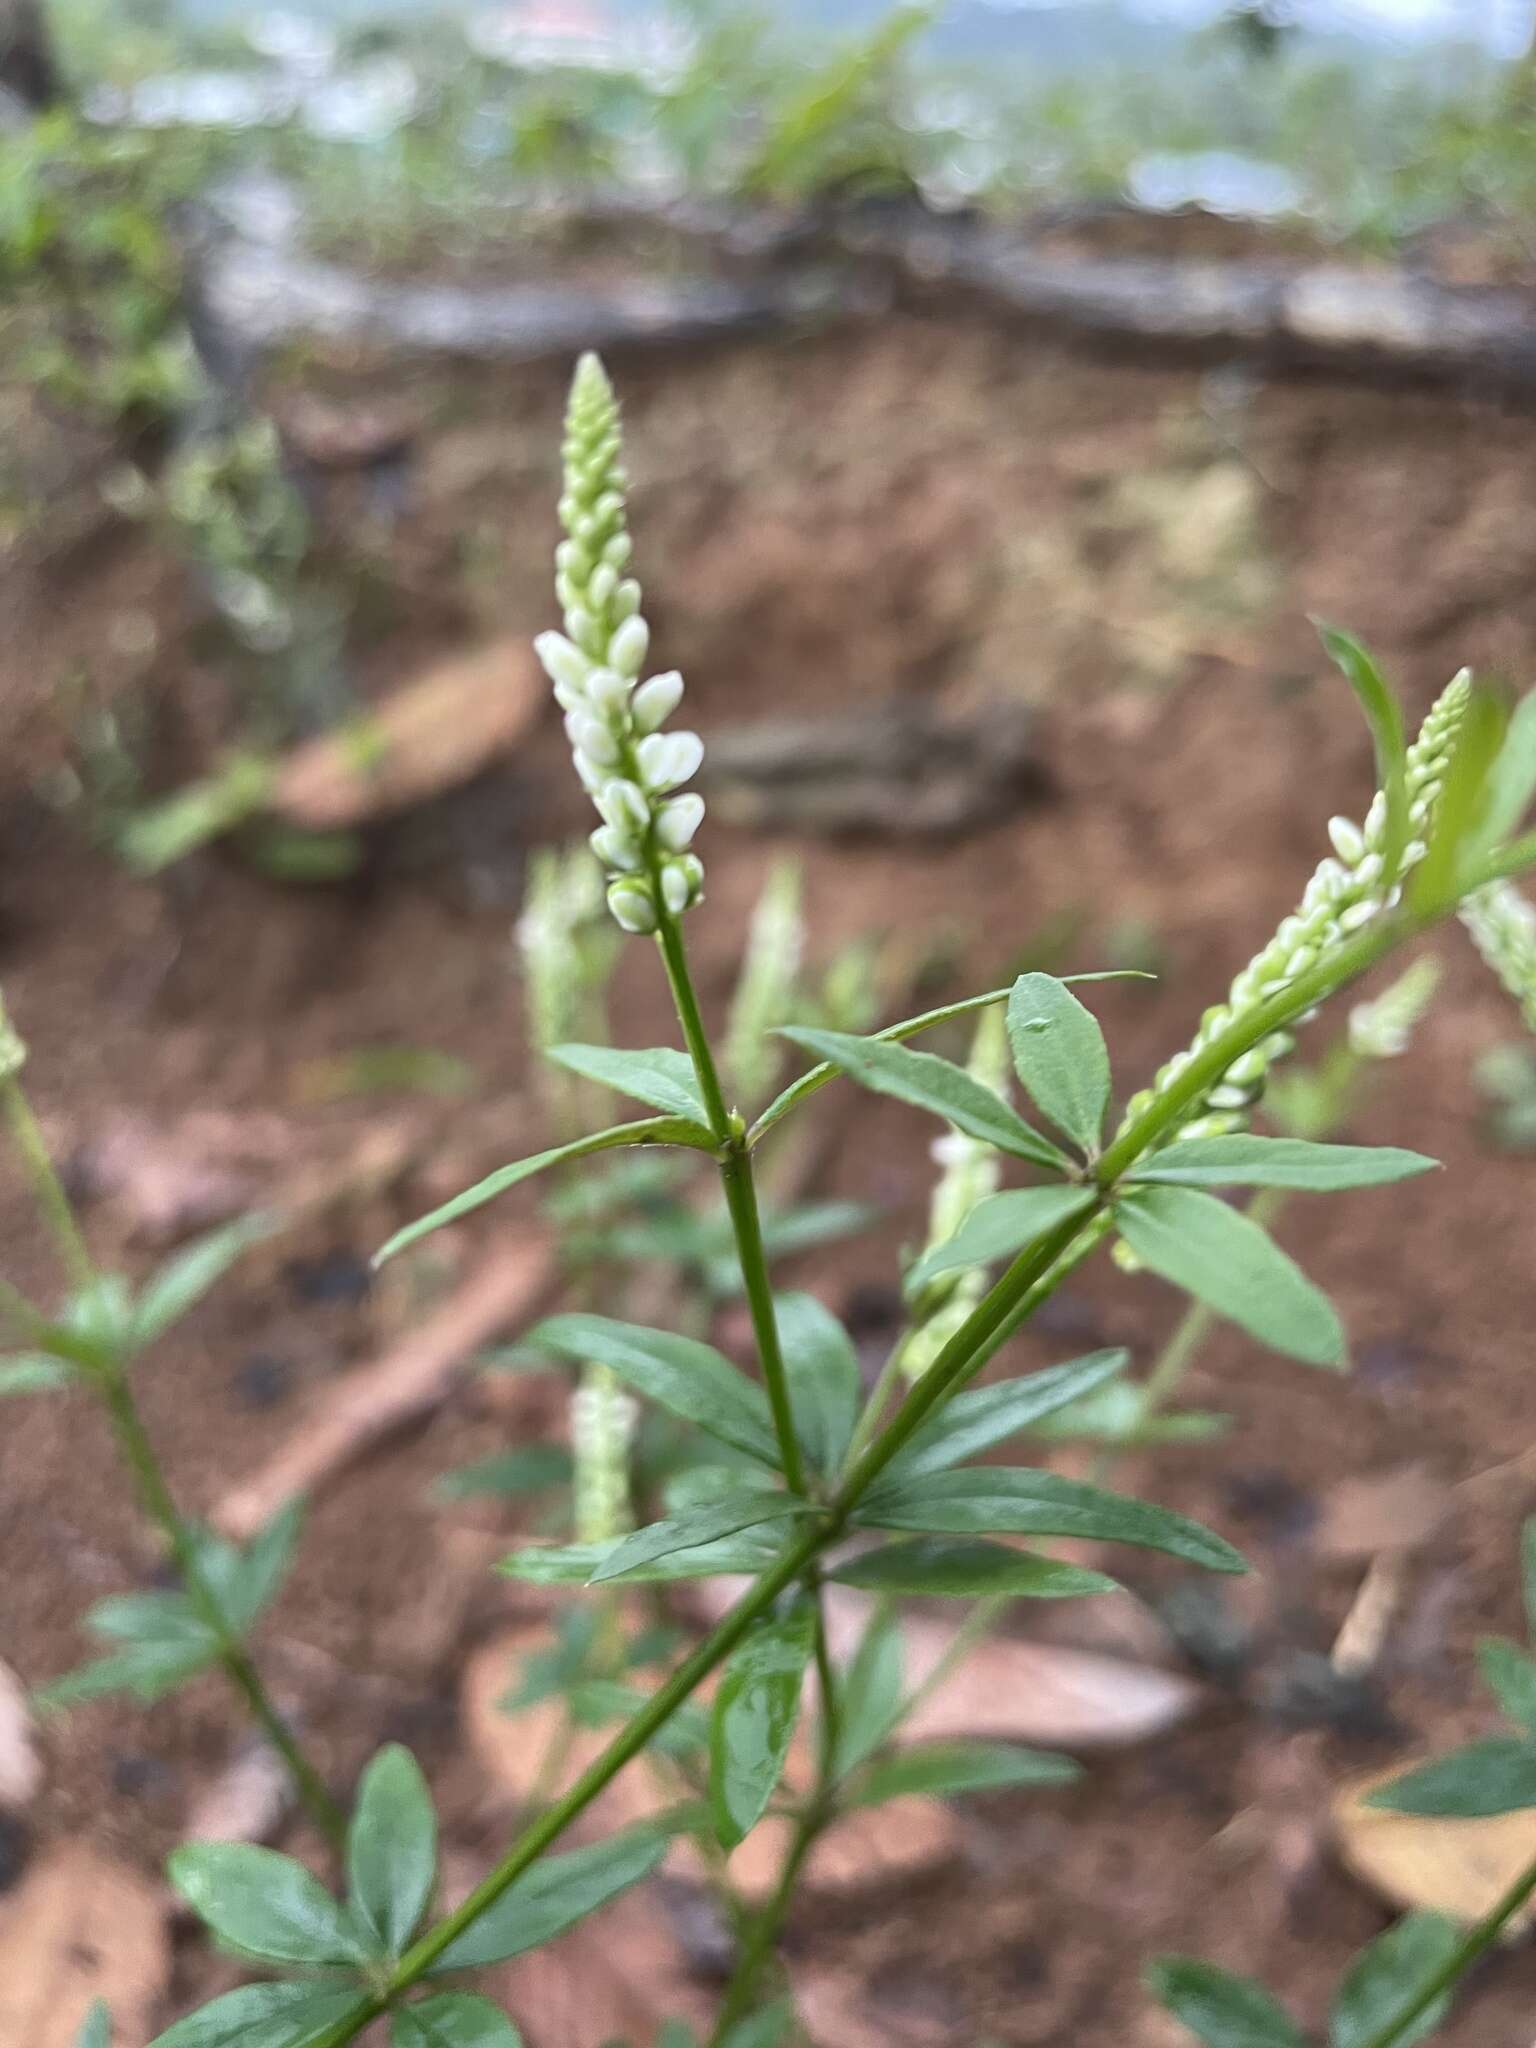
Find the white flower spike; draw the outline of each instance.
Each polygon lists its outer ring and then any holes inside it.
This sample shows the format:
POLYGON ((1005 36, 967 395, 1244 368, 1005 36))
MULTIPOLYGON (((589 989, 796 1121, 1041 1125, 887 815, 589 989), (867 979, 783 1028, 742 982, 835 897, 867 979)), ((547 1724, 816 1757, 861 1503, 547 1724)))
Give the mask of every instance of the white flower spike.
POLYGON ((590 846, 609 874, 608 906, 626 933, 653 933, 664 916, 680 916, 703 895, 703 865, 688 849, 705 812, 697 793, 675 794, 700 767, 704 747, 695 732, 660 730, 683 696, 682 678, 673 670, 640 680, 651 642, 637 581, 622 575, 633 549, 626 525, 619 411, 612 387, 599 359, 589 352, 576 364, 567 411, 560 518, 567 537, 556 550, 556 591, 564 612, 564 633, 545 632, 533 644, 562 708, 576 771, 605 822, 591 835, 590 846))

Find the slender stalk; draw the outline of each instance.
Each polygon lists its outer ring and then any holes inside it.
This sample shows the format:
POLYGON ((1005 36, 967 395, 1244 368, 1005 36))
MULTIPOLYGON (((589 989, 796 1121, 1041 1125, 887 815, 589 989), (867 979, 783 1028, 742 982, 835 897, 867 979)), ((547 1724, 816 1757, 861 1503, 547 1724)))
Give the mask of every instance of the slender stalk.
POLYGON ((1359 2048, 1394 2048, 1424 2014, 1496 1942, 1508 1924, 1536 1892, 1536 1861, 1525 1869, 1480 1923, 1471 1929, 1447 1960, 1385 2025, 1359 2043, 1359 2048))
POLYGON ((96 1270, 72 1207, 21 1084, 13 1072, 0 1086, 0 1103, 14 1147, 30 1179, 37 1204, 54 1237, 73 1284, 83 1290, 93 1284, 96 1270))
MULTIPOLYGON (((827 1511, 788 1548, 557 1803, 524 1834, 458 1909, 431 1930, 401 1959, 387 1992, 315 2044, 313 2048, 342 2048, 395 1997, 418 1981, 447 1948, 560 1836, 675 1713, 777 1598, 842 1533, 854 1505, 931 1412, 1098 1244, 1113 1225, 1105 1210, 1115 1182, 1187 1114, 1193 1104, 1241 1054, 1363 973, 1400 944, 1455 906, 1449 901, 1385 916, 1337 948, 1265 1003, 1235 1020, 1209 1044, 1113 1143, 1098 1164, 1101 1210, 1087 1221, 1068 1224, 1019 1254, 852 1469, 827 1511)), ((1536 866, 1535 835, 1522 865, 1536 866)))
POLYGON ((660 917, 657 936, 673 998, 713 1132, 721 1142, 720 1170, 765 1385, 772 1412, 784 1476, 791 1490, 804 1495, 806 1484, 777 1327, 750 1156, 740 1118, 733 1118, 727 1108, 694 991, 679 923, 669 912, 660 917))
POLYGON ((901 1377, 901 1343, 897 1342, 891 1350, 857 1418, 843 1463, 845 1472, 854 1464, 873 1434, 893 1391, 901 1377))
POLYGON ((751 2008, 763 1968, 778 1942, 804 1863, 826 1823, 824 1814, 814 1804, 799 1820, 773 1893, 752 1925, 725 1993, 710 2041, 710 2048, 720 2048, 736 2025, 751 2008))
MULTIPOLYGON (((328 1841, 339 1850, 345 1840, 346 1820, 267 1692, 249 1654, 207 1582, 191 1534, 178 1509, 136 1405, 121 1361, 115 1357, 88 1365, 85 1373, 106 1409, 117 1444, 133 1476, 145 1511, 163 1534, 179 1566, 189 1600, 216 1641, 220 1665, 289 1772, 303 1807, 328 1841)), ((9 1132, 31 1180, 41 1210, 76 1285, 84 1291, 97 1283, 96 1267, 24 1091, 13 1072, 0 1083, 0 1103, 9 1132)), ((6 1288, 7 1304, 33 1313, 24 1298, 6 1288)))
POLYGON ((146 1513, 163 1533, 179 1567, 189 1600, 219 1644, 219 1661, 266 1738, 288 1769, 305 1812, 335 1849, 344 1846, 347 1820, 271 1699, 243 1642, 230 1628, 222 1606, 208 1584, 191 1535, 176 1506, 123 1374, 116 1372, 101 1376, 100 1392, 121 1451, 132 1472, 146 1513))

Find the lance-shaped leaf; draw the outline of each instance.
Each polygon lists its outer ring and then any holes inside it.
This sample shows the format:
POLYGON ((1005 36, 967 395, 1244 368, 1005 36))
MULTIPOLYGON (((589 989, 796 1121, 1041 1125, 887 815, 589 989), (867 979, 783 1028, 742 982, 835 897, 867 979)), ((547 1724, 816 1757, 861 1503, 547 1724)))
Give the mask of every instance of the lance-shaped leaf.
POLYGON ((851 1787, 846 1797, 851 1806, 872 1806, 914 1794, 945 1798, 967 1793, 1070 1783, 1081 1776, 1081 1766, 1066 1756, 1010 1742, 928 1743, 871 1766, 851 1787))
POLYGON ((670 1556, 745 1530, 812 1512, 809 1502, 784 1494, 766 1494, 755 1489, 648 1525, 621 1540, 594 1569, 589 1583, 606 1582, 651 1565, 670 1556))
POLYGON ((1354 636, 1318 620, 1313 621, 1327 652, 1350 683, 1371 730, 1376 756, 1377 785, 1385 798, 1385 817, 1378 847, 1383 863, 1384 886, 1397 875, 1410 830, 1405 772, 1406 744, 1401 708, 1370 654, 1354 636))
POLYGON ((809 1294, 797 1293, 776 1296, 775 1315, 797 1430, 809 1460, 821 1474, 834 1474, 845 1454, 855 1426, 861 1393, 858 1363, 853 1344, 843 1326, 819 1300, 809 1294))
POLYGON ((954 1235, 925 1254, 906 1274, 905 1286, 909 1297, 920 1292, 929 1282, 948 1272, 984 1265, 1015 1256, 1023 1248, 1078 1214, 1085 1214, 1097 1200, 1094 1191, 1081 1187, 1057 1185, 1000 1192, 980 1200, 954 1235))
POLYGON ((668 1848, 668 1835, 661 1829, 641 1827, 574 1851, 539 1858, 505 1893, 456 1938, 430 1968, 433 1975, 488 1965, 526 1952, 548 1942, 646 1876, 658 1864, 668 1848))
MULTIPOLYGON (((748 1530, 728 1538, 684 1547, 640 1567, 628 1566, 625 1575, 632 1583, 662 1583, 729 1574, 754 1575, 775 1559, 776 1547, 761 1534, 748 1530)), ((502 1574, 533 1585, 588 1584, 625 1538, 603 1542, 530 1546, 509 1554, 495 1567, 502 1574)))
POLYGON ((605 1365, 638 1393, 761 1462, 778 1469, 778 1448, 769 1406, 763 1389, 711 1346, 683 1336, 584 1313, 569 1313, 548 1318, 531 1333, 534 1343, 573 1361, 605 1365))
POLYGON ((149 1345, 173 1325, 232 1268, 245 1251, 272 1233, 273 1219, 259 1214, 249 1216, 198 1239, 165 1262, 150 1278, 139 1295, 132 1314, 132 1348, 139 1350, 149 1345))
POLYGON ((1493 1637, 1482 1640, 1478 1646, 1478 1662, 1484 1680, 1496 1697, 1503 1712, 1532 1735, 1536 1737, 1536 1661, 1509 1638, 1493 1637))
POLYGON ((1147 1973, 1148 1989, 1206 2048, 1309 2048, 1304 2035, 1264 1986, 1195 1958, 1169 1955, 1153 1963, 1147 1973))
POLYGON ((347 1866, 350 1910, 389 1956, 398 1956, 414 1932, 430 1898, 437 1867, 437 1824, 430 1793, 416 1761, 402 1745, 392 1744, 379 1751, 368 1765, 359 1786, 347 1838, 347 1866))
POLYGON ((1111 1074, 1107 1047, 1096 1019, 1059 979, 1043 973, 1028 973, 1016 980, 1007 1007, 1007 1027, 1015 1068, 1023 1087, 1044 1116, 1089 1155, 1097 1152, 1110 1096, 1111 1074))
POLYGON ((780 1780, 799 1712, 804 1673, 812 1652, 815 1628, 815 1606, 803 1601, 787 1614, 753 1631, 738 1646, 725 1665, 713 1709, 710 1732, 710 1797, 716 1835, 724 1848, 734 1848, 758 1822, 780 1780))
POLYGON ((597 1045, 563 1044, 550 1048, 547 1057, 570 1071, 671 1114, 707 1126, 708 1118, 691 1060, 682 1051, 667 1047, 644 1050, 626 1050, 597 1045))
POLYGON ((21 1353, 0 1359, 0 1398, 61 1390, 77 1383, 79 1375, 73 1367, 44 1353, 21 1353))
POLYGON ((1039 1133, 1033 1130, 998 1094, 957 1065, 931 1054, 915 1052, 887 1040, 794 1026, 782 1034, 867 1087, 937 1115, 972 1137, 1045 1168, 1060 1172, 1068 1163, 1063 1154, 1039 1133))
MULTIPOLYGON (((872 1036, 881 1043, 899 1043, 940 1025, 1006 1001, 1011 989, 1002 988, 947 1004, 882 1028, 872 1036)), ((748 1144, 755 1145, 764 1134, 801 1102, 839 1074, 840 1067, 829 1059, 814 1067, 786 1086, 753 1123, 748 1134, 748 1144)), ((1069 984, 1086 983, 1113 979, 1156 979, 1144 970, 1127 969, 1087 972, 1062 978, 1069 984)))
POLYGON ((881 1602, 869 1620, 839 1689, 835 1769, 840 1776, 854 1769, 885 1741, 900 1716, 905 1680, 905 1650, 899 1615, 889 1602, 881 1602))
POLYGON ((357 1986, 329 1988, 309 1983, 264 1983, 248 1985, 219 1997, 157 2036, 150 2048, 314 2048, 338 2026, 361 2012, 367 2000, 357 1986))
POLYGON ((191 1908, 217 1935, 245 1953, 280 1961, 313 1964, 363 1964, 371 1955, 352 1919, 299 1862, 276 1852, 246 1843, 190 1842, 173 1851, 167 1866, 172 1883, 191 1908))
POLYGON ((1189 1188, 1166 1186, 1129 1190, 1116 1205, 1116 1219, 1127 1244, 1145 1266, 1201 1300, 1279 1352, 1315 1364, 1342 1368, 1347 1361, 1344 1333, 1332 1304, 1255 1222, 1209 1194, 1189 1188))
POLYGON ((1536 1742, 1513 1737, 1494 1737, 1475 1742, 1403 1775, 1367 1794, 1365 1805, 1425 1817, 1475 1819, 1536 1807, 1536 1742))
POLYGON ((390 2048, 522 2048, 522 2036, 501 2009, 479 1994, 455 1992, 438 1994, 411 2005, 397 2008, 391 2016, 390 2048))
POLYGON ((112 2029, 110 2011, 104 2000, 97 1999, 92 2005, 76 2037, 74 2048, 111 2048, 112 2029))
POLYGON ((1430 820, 1426 853, 1410 875, 1406 892, 1411 909, 1432 917, 1459 894, 1465 864, 1475 856, 1483 837, 1485 816, 1491 799, 1491 778, 1506 738, 1510 710, 1501 692, 1475 681, 1454 738, 1453 749, 1430 820))
POLYGON ((1478 849, 1497 847, 1520 826, 1536 792, 1536 691, 1530 691, 1516 705, 1505 734, 1503 746, 1489 774, 1487 800, 1482 822, 1475 837, 1478 849))
POLYGON ((1046 1472, 1026 1468, 981 1466, 931 1473, 879 1484, 855 1510, 855 1519, 868 1526, 940 1534, 1005 1534, 1065 1536, 1112 1541, 1161 1551, 1211 1570, 1240 1573, 1248 1569, 1240 1555, 1218 1535, 1172 1511, 1046 1472))
MULTIPOLYGON (((1369 2048, 1455 1955, 1462 1939, 1454 1923, 1432 1912, 1408 1915, 1367 1946, 1351 1967, 1340 1988, 1330 2019, 1329 2048, 1369 2048)), ((1419 2016, 1392 2036, 1392 2048, 1409 2048, 1434 2033, 1445 2020, 1453 1992, 1449 1988, 1429 2004, 1419 2016)))
POLYGON ((888 1480, 942 1470, 985 1451, 1101 1387, 1125 1368, 1130 1354, 1123 1349, 1107 1349, 1032 1374, 967 1390, 940 1407, 888 1466, 888 1480))
POLYGON ((608 1149, 647 1145, 673 1145, 699 1150, 713 1150, 715 1141, 704 1125, 676 1116, 663 1116, 617 1126, 523 1159, 500 1169, 431 1212, 395 1233, 374 1255, 373 1264, 379 1266, 411 1244, 480 1207, 526 1179, 555 1166, 608 1149))
POLYGON ((1390 1184, 1437 1168, 1439 1161, 1399 1148, 1320 1143, 1298 1138, 1266 1137, 1242 1133, 1176 1142, 1150 1155, 1125 1176, 1130 1182, 1206 1187, 1238 1184, 1312 1191, 1330 1191, 1390 1184))
POLYGON ((919 1538, 894 1542, 847 1560, 827 1572, 830 1579, 877 1593, 898 1596, 1065 1598, 1117 1590, 1115 1581, 1105 1575, 983 1539, 919 1538))

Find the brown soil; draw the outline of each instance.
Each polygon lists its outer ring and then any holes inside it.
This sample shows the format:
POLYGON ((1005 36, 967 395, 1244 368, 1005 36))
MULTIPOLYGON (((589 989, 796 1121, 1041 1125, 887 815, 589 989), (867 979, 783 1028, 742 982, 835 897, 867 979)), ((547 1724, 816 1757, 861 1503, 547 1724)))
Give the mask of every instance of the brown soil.
MULTIPOLYGON (((943 992, 995 982, 1049 929, 1070 934, 1052 964, 1103 965, 1138 925, 1160 953, 1161 982, 1106 986, 1098 1005, 1128 1081, 1165 1054, 1299 892, 1331 811, 1360 813, 1370 749, 1304 618, 1344 620, 1373 643, 1418 708, 1463 660, 1528 677, 1536 663, 1528 538, 1536 502, 1536 420, 1479 402, 1117 365, 964 321, 898 319, 879 331, 623 363, 638 532, 659 648, 686 671, 700 727, 916 692, 1028 698, 1056 795, 984 834, 941 845, 804 845, 817 954, 872 928, 938 942, 943 992)), ((1346 1958, 1386 1916, 1330 1859, 1323 1817, 1348 1774, 1487 1725, 1469 1655, 1478 1633, 1516 1626, 1515 1527, 1536 1502, 1532 1473, 1474 1489, 1413 1570, 1372 1713, 1306 1713, 1304 1656, 1326 1651, 1361 1579, 1312 1542, 1319 1505, 1339 1479, 1422 1461, 1453 1483, 1487 1472, 1536 1440, 1536 1387, 1527 1368, 1530 1166, 1483 1143, 1468 1068, 1512 1023, 1463 944, 1448 936, 1444 993, 1412 1054, 1384 1073, 1356 1135, 1412 1143, 1446 1161, 1444 1177, 1292 1208, 1281 1235, 1341 1304, 1357 1363, 1345 1382, 1215 1339, 1191 1391, 1237 1418, 1219 1450, 1146 1459, 1135 1484, 1228 1532, 1258 1573, 1203 1619, 1255 1631, 1224 1704, 1186 1731, 1094 1769, 1071 1798, 1000 1800, 967 1809, 965 1874, 796 1924, 794 1966, 858 1972, 878 2039, 1088 2048, 1173 2041, 1137 1984, 1145 1957, 1175 1947, 1259 1972, 1315 2022, 1346 1958)), ((582 822, 552 721, 503 775, 381 837, 364 879, 333 891, 285 891, 210 853, 153 886, 127 878, 40 799, 60 746, 47 706, 74 663, 96 660, 102 688, 146 615, 157 627, 153 691, 170 708, 210 696, 191 599, 127 529, 29 567, 0 654, 0 728, 11 763, 0 869, 0 967, 49 1128, 70 1160, 125 1108, 163 1122, 195 1109, 281 1114, 296 1152, 342 1147, 380 1108, 296 1106, 304 1062, 379 1041, 435 1046, 474 1063, 479 1095, 433 1112, 432 1159, 391 1203, 368 1202, 253 1261, 139 1372, 143 1406, 184 1499, 204 1505, 291 1432, 306 1392, 379 1349, 410 1307, 392 1287, 361 1299, 305 1300, 398 1221, 485 1164, 487 1102, 508 1155, 535 1142, 508 934, 525 848, 582 822)), ((484 1572, 496 1533, 429 1500, 431 1476, 501 1440, 496 1407, 474 1392, 319 1502, 270 1633, 270 1656, 338 1783, 385 1737, 410 1739, 441 1782, 461 1847, 495 1853, 455 1732, 456 1681, 469 1643, 514 1603, 484 1572)), ((358 614, 363 685, 383 688, 452 644, 542 623, 562 372, 313 365, 296 374, 342 406, 409 393, 426 418, 392 528, 359 479, 320 490, 328 547, 374 605, 358 614)), ((7 1406, 3 1446, 4 1654, 31 1681, 78 1661, 80 1609, 155 1567, 97 1416, 44 1400, 7 1406)), ((153 1711, 93 1706, 54 1729, 36 1836, 80 1830, 151 1869, 237 1734, 221 1687, 209 1680, 153 1711)), ((840 1307, 892 1286, 896 1248, 917 1232, 930 1172, 917 1118, 846 1098, 828 1190, 880 1201, 888 1224, 802 1274, 840 1307)), ((1076 1279, 1016 1354, 1022 1367, 1121 1340, 1145 1363, 1177 1313, 1168 1291, 1100 1265, 1076 1279)), ((717 1006, 769 845, 711 828, 709 906, 692 922, 706 1004, 717 1006)), ((1444 2038, 1456 2048, 1525 2048, 1534 1981, 1528 1950, 1488 1962, 1444 2038)), ((620 1036, 643 1045, 668 1032, 662 990, 638 946, 621 974, 620 1036)), ((41 1292, 53 1283, 21 1190, 5 1185, 6 1273, 41 1292)), ((532 1209, 515 1198, 445 1250, 439 1280, 532 1209)), ((104 1252, 142 1266, 118 1208, 91 1212, 104 1252)), ((157 772, 170 779, 192 765, 169 719, 157 772)), ((189 1954, 181 1996, 207 1987, 189 1954)))

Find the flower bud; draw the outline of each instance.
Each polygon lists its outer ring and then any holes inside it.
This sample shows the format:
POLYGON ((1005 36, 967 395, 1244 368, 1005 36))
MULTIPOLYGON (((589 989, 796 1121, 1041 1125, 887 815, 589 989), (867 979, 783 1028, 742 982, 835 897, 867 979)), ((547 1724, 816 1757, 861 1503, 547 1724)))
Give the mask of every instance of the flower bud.
POLYGON ((594 830, 589 836, 589 843, 595 855, 609 869, 632 872, 641 866, 641 853, 637 841, 630 835, 612 826, 604 825, 594 830))
POLYGON ((704 799, 695 793, 689 792, 671 799, 659 808, 655 816, 656 835, 661 846, 672 852, 681 853, 689 846, 705 814, 704 799))
POLYGON ((1340 815, 1329 819, 1327 828, 1330 840, 1340 860, 1350 867, 1355 867, 1366 854, 1366 842, 1363 832, 1350 820, 1340 815))
POLYGON ((593 664, 578 647, 558 632, 547 631, 538 635, 534 642, 535 653, 549 678, 556 685, 578 693, 583 690, 593 664))
POLYGON ((623 778, 612 778, 604 784, 597 797, 598 807, 606 821, 617 829, 644 832, 650 824, 651 811, 645 795, 635 783, 623 778))
POLYGON ((641 741, 636 753, 637 764, 643 785, 650 791, 661 792, 687 782, 696 772, 703 759, 703 743, 695 732, 654 733, 641 741))
POLYGON ((656 930, 658 921, 656 908, 647 885, 637 877, 624 876, 609 884, 607 900, 610 911, 623 930, 635 935, 649 934, 656 930))
POLYGON ((587 698, 594 707, 604 713, 611 715, 622 711, 627 702, 631 687, 630 681, 610 667, 599 667, 592 671, 587 684, 587 698))
POLYGON ((636 732, 643 736, 655 732, 675 710, 684 695, 684 684, 680 672, 673 670, 654 675, 637 689, 632 700, 631 711, 636 732))
POLYGON ((575 745, 585 753, 590 761, 602 766, 613 767, 621 760, 621 749, 610 728, 600 719, 578 712, 572 719, 576 729, 571 736, 575 745))
POLYGON ((642 617, 637 615, 626 618, 614 633, 608 646, 608 664, 630 679, 637 677, 644 663, 649 644, 649 629, 642 617))

